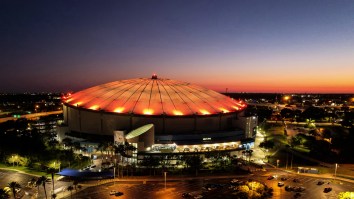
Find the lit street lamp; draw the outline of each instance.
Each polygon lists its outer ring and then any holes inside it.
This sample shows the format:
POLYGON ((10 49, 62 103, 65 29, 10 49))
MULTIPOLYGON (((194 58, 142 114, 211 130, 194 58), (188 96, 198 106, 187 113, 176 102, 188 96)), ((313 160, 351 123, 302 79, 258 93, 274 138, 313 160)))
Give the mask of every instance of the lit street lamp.
POLYGON ((278 158, 277 163, 277 168, 279 168, 279 162, 280 160, 278 158))

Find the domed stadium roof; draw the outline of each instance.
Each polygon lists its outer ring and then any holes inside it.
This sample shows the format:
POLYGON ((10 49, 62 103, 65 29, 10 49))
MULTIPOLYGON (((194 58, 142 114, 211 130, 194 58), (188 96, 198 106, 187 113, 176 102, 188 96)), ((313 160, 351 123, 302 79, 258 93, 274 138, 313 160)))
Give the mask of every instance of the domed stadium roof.
POLYGON ((80 107, 85 109, 98 110, 109 112, 145 115, 168 115, 172 116, 193 115, 204 115, 234 112, 242 109, 246 106, 242 101, 238 101, 214 91, 188 83, 174 80, 157 78, 154 74, 151 78, 141 78, 116 81, 92 87, 75 93, 64 98, 64 103, 74 106, 80 107))

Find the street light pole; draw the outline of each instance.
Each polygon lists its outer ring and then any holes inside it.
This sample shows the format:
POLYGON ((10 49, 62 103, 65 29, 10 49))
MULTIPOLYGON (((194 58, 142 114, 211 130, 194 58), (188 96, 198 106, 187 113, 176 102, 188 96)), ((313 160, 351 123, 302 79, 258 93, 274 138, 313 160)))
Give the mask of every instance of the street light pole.
POLYGON ((335 167, 334 180, 336 179, 336 176, 338 164, 336 162, 335 167))
POLYGON ((165 191, 166 189, 166 182, 167 172, 164 172, 164 176, 165 186, 165 191))
POLYGON ((14 166, 14 156, 12 156, 13 164, 13 168, 14 166))

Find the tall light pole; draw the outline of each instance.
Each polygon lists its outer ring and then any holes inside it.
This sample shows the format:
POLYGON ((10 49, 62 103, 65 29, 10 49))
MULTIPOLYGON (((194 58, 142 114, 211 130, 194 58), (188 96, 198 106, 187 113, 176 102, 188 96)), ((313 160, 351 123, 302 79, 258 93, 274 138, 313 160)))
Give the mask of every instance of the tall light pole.
POLYGON ((336 179, 336 176, 338 165, 339 164, 335 163, 335 167, 334 180, 336 179))
POLYGON ((165 186, 165 191, 166 189, 166 182, 167 172, 164 172, 164 176, 165 186))
POLYGON ((14 156, 12 154, 13 166, 14 168, 14 156))

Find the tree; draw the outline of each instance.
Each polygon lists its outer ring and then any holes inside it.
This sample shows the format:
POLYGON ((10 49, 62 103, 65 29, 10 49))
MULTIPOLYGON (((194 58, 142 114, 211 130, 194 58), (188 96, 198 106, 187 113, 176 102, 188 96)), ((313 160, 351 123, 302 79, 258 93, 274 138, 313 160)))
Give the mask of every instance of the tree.
POLYGON ((290 146, 294 148, 296 146, 297 146, 301 144, 301 138, 297 136, 293 136, 289 141, 290 146))
POLYGON ((39 187, 40 187, 42 183, 41 178, 37 178, 36 183, 35 181, 35 186, 37 187, 37 191, 39 194, 39 187))
POLYGON ((281 116, 284 118, 293 118, 294 116, 294 111, 290 109, 286 108, 283 108, 280 112, 281 116))
POLYGON ((266 149, 273 149, 275 145, 273 140, 266 140, 262 142, 261 142, 259 146, 260 147, 266 149))
POLYGON ((349 199, 353 197, 354 196, 354 192, 340 192, 338 195, 338 199, 349 199))
POLYGON ((50 174, 51 174, 52 184, 52 190, 54 193, 54 174, 56 171, 56 169, 51 167, 47 169, 47 173, 50 174))
POLYGON ((44 190, 45 196, 47 199, 46 186, 45 187, 46 183, 50 182, 50 180, 45 176, 41 176, 37 181, 39 181, 42 185, 44 190))
POLYGON ((136 147, 135 147, 127 142, 123 143, 125 144, 114 145, 113 148, 115 154, 119 154, 123 156, 124 157, 128 157, 128 158, 132 157, 132 154, 131 153, 136 150, 136 147))
POLYGON ((150 175, 151 175, 151 171, 153 167, 154 173, 155 176, 155 168, 159 165, 160 161, 159 158, 154 157, 151 155, 147 156, 144 156, 143 160, 140 163, 140 165, 147 167, 149 170, 150 175))
POLYGON ((74 189, 74 187, 72 186, 68 186, 67 190, 70 191, 71 195, 71 199, 72 197, 72 192, 74 189))
POLYGON ((193 155, 191 156, 187 156, 185 159, 186 164, 190 167, 190 168, 195 169, 195 174, 197 177, 199 169, 202 167, 202 163, 203 159, 201 156, 197 155, 193 155))
POLYGON ((30 183, 31 187, 35 186, 35 184, 37 180, 37 179, 33 177, 32 179, 31 177, 30 183))
POLYGON ((65 146, 66 147, 70 147, 71 151, 72 150, 73 144, 72 139, 68 138, 64 138, 62 141, 62 142, 65 146))
POLYGON ((8 184, 10 189, 12 190, 13 196, 15 199, 16 197, 16 189, 17 189, 21 188, 20 184, 18 182, 12 181, 12 182, 8 184))
POLYGON ((9 198, 9 194, 8 191, 7 191, 4 189, 0 189, 0 199, 8 199, 9 198))
POLYGON ((74 189, 77 190, 78 181, 76 180, 74 180, 73 183, 74 189))
POLYGON ((308 108, 302 113, 302 117, 306 119, 310 119, 319 120, 325 117, 325 113, 324 109, 318 107, 314 107, 312 106, 308 108))

